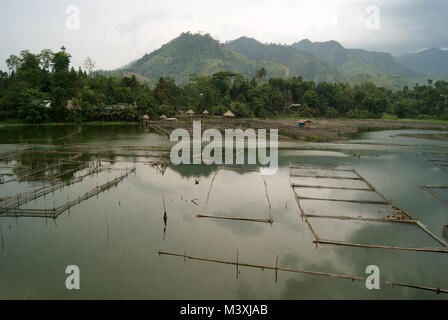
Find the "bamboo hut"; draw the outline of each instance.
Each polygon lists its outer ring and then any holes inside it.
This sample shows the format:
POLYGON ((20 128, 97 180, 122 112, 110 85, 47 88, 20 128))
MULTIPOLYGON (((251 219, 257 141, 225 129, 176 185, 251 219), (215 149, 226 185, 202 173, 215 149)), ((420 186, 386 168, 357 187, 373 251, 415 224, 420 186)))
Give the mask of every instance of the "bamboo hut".
POLYGON ((230 120, 228 119, 232 119, 235 118, 235 115, 229 110, 227 111, 223 114, 223 115, 226 120, 226 122, 230 120))
POLYGON ((145 115, 141 117, 141 124, 145 127, 149 126, 149 123, 150 119, 148 115, 146 113, 145 115))

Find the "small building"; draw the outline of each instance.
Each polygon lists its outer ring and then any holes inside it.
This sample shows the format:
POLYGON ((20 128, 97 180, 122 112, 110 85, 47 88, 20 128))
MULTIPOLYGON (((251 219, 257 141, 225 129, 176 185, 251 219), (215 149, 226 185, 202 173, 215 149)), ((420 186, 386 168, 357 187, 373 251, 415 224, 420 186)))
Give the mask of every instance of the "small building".
POLYGON ((298 127, 300 128, 304 127, 302 128, 309 128, 312 122, 312 121, 307 119, 303 119, 298 121, 298 127))
POLYGON ((190 117, 192 117, 194 115, 194 111, 191 109, 189 109, 185 114, 190 117))
POLYGON ((233 118, 236 116, 229 110, 227 111, 222 115, 226 118, 233 118))
POLYGON ((164 114, 163 113, 160 117, 161 120, 163 120, 167 119, 167 116, 164 114))
POLYGON ((288 111, 291 112, 295 112, 295 113, 299 112, 300 108, 301 108, 301 104, 289 104, 287 107, 288 111))
POLYGON ((149 126, 149 123, 150 119, 148 115, 146 113, 145 115, 141 117, 141 124, 145 127, 149 126))
POLYGON ((208 110, 204 110, 202 113, 202 115, 204 118, 208 117, 209 113, 209 111, 208 110))

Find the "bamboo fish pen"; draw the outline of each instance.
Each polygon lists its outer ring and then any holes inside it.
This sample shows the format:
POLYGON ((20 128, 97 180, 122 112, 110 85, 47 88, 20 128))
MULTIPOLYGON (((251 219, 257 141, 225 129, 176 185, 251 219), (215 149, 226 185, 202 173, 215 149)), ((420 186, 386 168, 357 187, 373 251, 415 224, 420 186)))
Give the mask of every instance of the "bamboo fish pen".
POLYGON ((0 214, 0 216, 7 216, 12 217, 25 216, 34 217, 57 218, 61 214, 72 207, 78 204, 115 186, 116 186, 131 173, 135 172, 136 168, 132 168, 116 178, 106 183, 96 187, 75 199, 53 209, 30 209, 10 208, 6 208, 5 213, 0 214))
POLYGON ((235 167, 225 167, 223 166, 218 168, 218 169, 213 175, 207 195, 205 204, 200 213, 196 214, 196 218, 207 218, 227 220, 246 221, 252 222, 273 223, 272 214, 272 209, 271 202, 269 196, 268 190, 267 183, 264 177, 258 169, 247 169, 235 167), (209 202, 210 196, 211 191, 216 177, 220 170, 228 170, 248 172, 253 172, 258 173, 261 175, 265 189, 265 194, 268 204, 269 210, 267 218, 256 218, 236 217, 218 216, 210 215, 206 215, 205 212, 209 202))
MULTIPOLYGON (((296 166, 290 161, 290 179, 296 177, 317 178, 328 179, 338 181, 342 179, 362 182, 364 187, 352 187, 338 186, 303 184, 290 182, 292 188, 296 199, 301 216, 313 235, 316 246, 323 244, 337 245, 355 247, 374 248, 404 250, 427 252, 448 253, 448 243, 431 232, 420 222, 414 219, 406 212, 396 206, 382 194, 367 180, 354 169, 317 168, 309 166, 296 166), (351 220, 355 220, 390 223, 405 223, 415 225, 440 244, 442 247, 426 248, 421 248, 417 247, 413 248, 396 246, 369 244, 362 244, 332 240, 325 240, 319 237, 310 223, 309 218, 338 219, 344 221, 351 220), (395 215, 378 218, 369 218, 360 216, 356 217, 343 216, 339 215, 330 215, 310 214, 305 211, 301 204, 301 200, 339 202, 383 205, 393 211, 395 215), (349 190, 353 191, 372 192, 382 199, 380 201, 363 199, 346 199, 302 196, 295 190, 300 188, 307 189, 349 190), (326 175, 315 175, 293 174, 294 169, 314 171, 318 171, 349 172, 353 173, 353 177, 346 177, 326 175)), ((432 193, 426 188, 428 192, 432 193)))

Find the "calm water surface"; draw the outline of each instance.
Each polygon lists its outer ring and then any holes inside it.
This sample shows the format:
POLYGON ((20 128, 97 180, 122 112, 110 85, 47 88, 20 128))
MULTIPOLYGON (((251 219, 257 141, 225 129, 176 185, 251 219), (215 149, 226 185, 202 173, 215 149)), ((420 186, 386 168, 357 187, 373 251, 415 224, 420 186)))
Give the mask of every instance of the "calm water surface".
MULTIPOLYGON (((147 162, 148 151, 114 150, 106 146, 168 146, 166 138, 134 126, 85 126, 80 133, 72 126, 48 128, 0 128, 0 152, 26 147, 91 152, 106 148, 105 154, 97 157, 104 165, 111 164, 115 169, 88 176, 80 182, 24 204, 21 208, 49 209, 59 206, 120 175, 124 170, 136 167, 135 171, 116 186, 71 208, 54 219, 46 217, 7 217, 1 215, 0 299, 68 299, 87 298, 150 299, 406 299, 448 299, 447 295, 383 285, 380 290, 366 290, 364 282, 280 272, 275 280, 275 271, 243 267, 234 266, 157 254, 160 250, 214 259, 236 261, 237 253, 239 261, 258 265, 275 266, 276 256, 280 267, 364 276, 366 267, 373 264, 379 266, 382 279, 448 289, 448 254, 348 247, 325 245, 316 248, 312 234, 301 217, 290 183, 316 184, 316 178, 290 178, 289 161, 303 161, 313 164, 321 162, 348 163, 390 200, 427 226, 437 236, 442 237, 442 225, 448 222, 448 206, 422 189, 421 185, 448 185, 448 171, 427 159, 447 159, 448 147, 446 142, 397 136, 398 133, 438 133, 430 131, 405 130, 372 132, 345 143, 311 144, 286 144, 293 148, 279 150, 280 168, 275 175, 265 177, 270 201, 273 223, 254 222, 195 217, 200 211, 207 215, 266 219, 271 215, 263 178, 256 172, 221 170, 214 166, 197 165, 169 166, 163 174, 147 162), (81 290, 70 291, 65 288, 65 268, 72 264, 79 266, 81 274, 81 290), (63 144, 77 145, 81 149, 71 150, 63 144), (167 215, 164 220, 164 200, 167 215), (209 200, 204 210, 209 190, 209 200), (84 150, 79 146, 91 146, 84 150)), ((408 224, 314 218, 309 220, 321 238, 351 242, 414 247, 435 247, 439 244, 418 228, 408 224)), ((378 218, 390 214, 385 206, 302 200, 304 211, 313 214, 359 216, 378 218)), ((15 171, 7 166, 51 163, 53 153, 20 154, 2 159, 0 169, 7 181, 15 171)), ((361 191, 307 189, 299 190, 302 195, 313 197, 380 200, 374 194, 361 191)), ((0 183, 0 198, 43 184, 38 178, 33 181, 0 183)), ((322 181, 318 184, 358 187, 359 181, 322 181)), ((86 168, 63 178, 69 180, 86 173, 86 168)), ((80 160, 91 160, 94 155, 84 154, 80 160)), ((447 197, 446 191, 441 190, 440 195, 447 197)))

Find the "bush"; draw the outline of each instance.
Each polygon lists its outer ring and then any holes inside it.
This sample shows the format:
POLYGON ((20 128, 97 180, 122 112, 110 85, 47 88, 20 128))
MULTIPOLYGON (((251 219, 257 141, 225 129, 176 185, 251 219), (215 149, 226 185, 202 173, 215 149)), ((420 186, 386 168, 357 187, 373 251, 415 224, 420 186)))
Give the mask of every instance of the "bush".
POLYGON ((329 118, 337 118, 339 114, 337 110, 333 109, 328 109, 326 113, 325 114, 326 117, 329 118))
POLYGON ((439 117, 443 120, 447 120, 448 122, 448 110, 447 110, 439 117))
POLYGON ((320 142, 321 140, 322 139, 318 136, 311 136, 307 137, 306 141, 311 142, 320 142))

